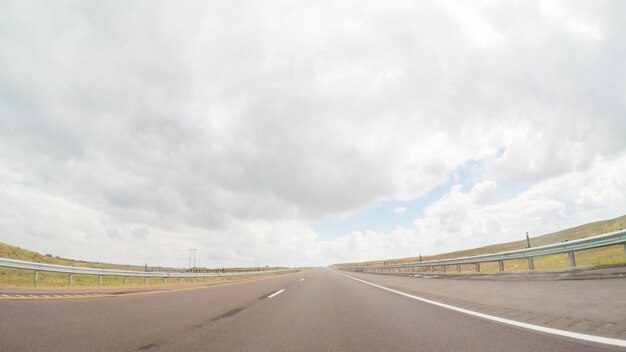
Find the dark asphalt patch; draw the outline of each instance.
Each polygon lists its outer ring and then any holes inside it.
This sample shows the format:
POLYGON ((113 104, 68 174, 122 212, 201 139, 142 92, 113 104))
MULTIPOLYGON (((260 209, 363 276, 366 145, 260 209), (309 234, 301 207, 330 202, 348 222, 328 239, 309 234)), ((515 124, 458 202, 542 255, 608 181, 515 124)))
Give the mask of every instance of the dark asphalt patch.
POLYGON ((137 349, 137 351, 144 351, 148 350, 157 346, 157 344, 155 343, 150 343, 152 344, 142 346, 137 349))
POLYGON ((226 318, 232 316, 233 316, 241 312, 247 308, 248 307, 243 306, 231 310, 215 318, 211 319, 211 321, 215 321, 226 318))
POLYGON ((157 344, 155 343, 150 343, 152 344, 145 345, 138 348, 138 351, 143 351, 148 350, 157 346, 157 344))

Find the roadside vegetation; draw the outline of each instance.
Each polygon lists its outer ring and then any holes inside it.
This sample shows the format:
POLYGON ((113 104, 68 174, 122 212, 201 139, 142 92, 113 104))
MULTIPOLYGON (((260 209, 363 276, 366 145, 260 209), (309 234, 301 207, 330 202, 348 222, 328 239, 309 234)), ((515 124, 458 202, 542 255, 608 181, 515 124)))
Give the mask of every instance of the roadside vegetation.
POLYGON ((150 278, 145 282, 143 278, 128 277, 125 284, 123 277, 109 276, 102 276, 102 284, 99 284, 98 277, 94 275, 74 275, 72 284, 69 283, 69 274, 48 272, 40 272, 37 285, 34 284, 33 271, 8 268, 0 268, 0 287, 74 287, 89 288, 144 287, 169 286, 236 281, 263 276, 280 275, 278 274, 263 274, 263 271, 259 271, 259 274, 222 277, 190 278, 167 278, 164 284, 163 279, 158 277, 150 278))
MULTIPOLYGON (((552 233, 530 238, 531 246, 535 247, 579 239, 594 236, 619 230, 626 228, 626 215, 617 218, 591 223, 552 233)), ((602 266, 626 264, 626 257, 624 245, 613 246, 576 252, 576 261, 577 267, 602 266)), ((427 261, 481 255, 527 248, 526 240, 520 240, 453 252, 434 255, 425 255, 421 257, 422 261, 427 261)), ((559 254, 533 258, 535 270, 548 269, 558 269, 569 268, 569 260, 567 254, 559 254)), ((356 263, 344 263, 335 265, 335 267, 354 266, 397 264, 421 261, 419 257, 379 260, 356 263)), ((523 271, 528 270, 528 261, 524 259, 504 261, 505 271, 523 271)), ((499 272, 498 263, 494 262, 480 264, 481 272, 499 272)), ((461 271, 475 272, 474 264, 461 266, 461 271)))
MULTIPOLYGON (((282 268, 261 268, 259 274, 223 277, 191 278, 168 278, 164 283, 162 278, 150 278, 146 281, 140 277, 128 277, 125 284, 123 277, 109 276, 103 276, 101 285, 97 276, 93 275, 73 275, 72 283, 70 283, 69 274, 39 271, 38 287, 79 287, 83 288, 98 287, 124 287, 157 286, 202 283, 214 283, 228 281, 234 281, 261 276, 266 276, 275 274, 263 274, 263 270, 278 269, 282 268)), ((145 266, 123 265, 82 261, 62 258, 48 254, 44 255, 36 252, 0 242, 0 258, 14 259, 32 262, 70 266, 120 270, 145 271, 145 266)), ((34 274, 32 270, 26 270, 0 267, 0 286, 7 287, 34 286, 34 274)), ((230 268, 234 271, 253 271, 258 268, 230 268)))

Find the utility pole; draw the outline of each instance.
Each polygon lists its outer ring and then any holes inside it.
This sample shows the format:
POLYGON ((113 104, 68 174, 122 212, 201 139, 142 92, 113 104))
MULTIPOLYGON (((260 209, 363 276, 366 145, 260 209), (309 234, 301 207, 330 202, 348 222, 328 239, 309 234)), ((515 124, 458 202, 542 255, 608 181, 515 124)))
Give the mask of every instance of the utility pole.
POLYGON ((193 248, 192 248, 188 250, 190 251, 189 261, 189 269, 196 266, 196 253, 197 249, 193 248), (192 256, 193 258, 193 267, 192 264, 192 256))

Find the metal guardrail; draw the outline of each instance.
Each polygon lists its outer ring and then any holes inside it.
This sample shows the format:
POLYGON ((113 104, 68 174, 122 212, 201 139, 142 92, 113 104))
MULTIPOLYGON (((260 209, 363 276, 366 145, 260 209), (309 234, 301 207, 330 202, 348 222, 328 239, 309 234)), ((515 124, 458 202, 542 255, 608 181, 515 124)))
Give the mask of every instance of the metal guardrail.
POLYGON ((254 275, 297 271, 299 269, 286 269, 268 270, 235 272, 214 272, 206 273, 193 272, 183 273, 138 271, 118 270, 68 266, 51 264, 39 263, 10 259, 4 258, 0 258, 0 267, 6 267, 19 269, 34 270, 34 282, 38 282, 39 271, 65 273, 69 274, 69 282, 73 283, 73 275, 95 275, 99 277, 99 282, 102 283, 102 276, 112 276, 123 277, 126 284, 128 277, 142 277, 146 279, 151 278, 163 278, 164 282, 168 278, 195 278, 216 277, 254 275))
POLYGON ((371 272, 385 272, 408 268, 417 268, 430 267, 432 271, 439 266, 443 267, 443 271, 446 272, 446 266, 452 265, 456 265, 457 272, 460 272, 460 265, 474 264, 477 272, 480 272, 480 263, 487 262, 499 262, 499 271, 504 271, 504 261, 516 259, 528 259, 529 266, 529 270, 534 270, 534 265, 533 258, 536 257, 557 254, 568 253, 570 267, 576 267, 575 252, 578 251, 615 245, 624 244, 625 255, 626 253, 626 230, 622 230, 596 236, 549 245, 497 253, 457 258, 419 262, 415 262, 385 265, 359 266, 343 267, 343 270, 371 272))
POLYGON ((277 267, 259 267, 251 268, 253 267, 243 268, 228 268, 224 267, 220 268, 211 268, 195 267, 190 269, 182 268, 156 267, 148 267, 146 266, 144 271, 149 272, 157 272, 180 273, 217 273, 234 272, 238 273, 243 272, 277 270, 277 267))

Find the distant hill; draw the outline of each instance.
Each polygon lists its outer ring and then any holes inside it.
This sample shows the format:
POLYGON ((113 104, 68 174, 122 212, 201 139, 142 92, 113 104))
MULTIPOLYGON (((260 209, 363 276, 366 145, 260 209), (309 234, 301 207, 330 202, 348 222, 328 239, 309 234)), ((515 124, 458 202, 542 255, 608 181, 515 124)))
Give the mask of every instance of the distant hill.
POLYGON ((25 249, 0 242, 0 257, 4 258, 21 260, 40 263, 74 266, 88 267, 108 269, 127 270, 136 270, 143 271, 144 267, 140 266, 124 265, 111 264, 76 260, 61 258, 57 256, 53 256, 50 254, 43 255, 37 252, 25 249))
MULTIPOLYGON (((544 235, 531 238, 531 245, 534 247, 574 240, 615 231, 626 228, 626 215, 613 219, 590 223, 544 235)), ((428 256, 422 256, 423 261, 446 259, 494 253, 526 248, 527 245, 525 240, 497 244, 476 248, 428 256)), ((356 263, 347 263, 337 264, 337 266, 359 264, 365 264, 374 265, 386 263, 388 264, 412 262, 419 261, 419 257, 411 257, 407 258, 380 260, 356 263)))

